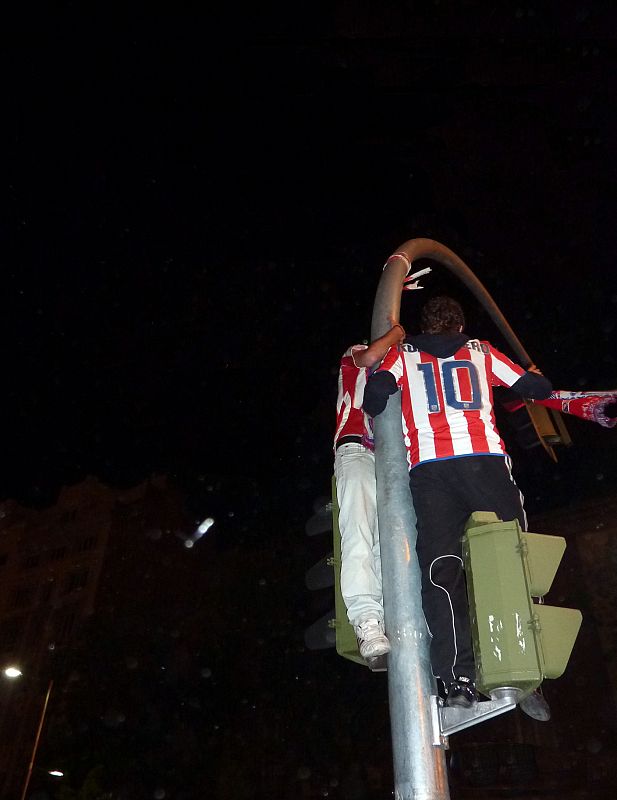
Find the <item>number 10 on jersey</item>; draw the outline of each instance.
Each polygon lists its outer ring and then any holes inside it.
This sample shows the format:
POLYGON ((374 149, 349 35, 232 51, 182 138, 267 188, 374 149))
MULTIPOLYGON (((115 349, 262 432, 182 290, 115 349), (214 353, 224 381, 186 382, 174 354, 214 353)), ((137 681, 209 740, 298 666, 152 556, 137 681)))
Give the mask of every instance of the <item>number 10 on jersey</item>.
POLYGON ((442 362, 439 366, 433 363, 421 363, 416 366, 423 376, 429 413, 438 413, 443 411, 444 396, 446 405, 454 409, 463 411, 472 410, 478 410, 482 405, 482 401, 478 371, 475 365, 469 360, 455 360, 442 362), (438 377, 443 388, 443 392, 439 390, 438 377))

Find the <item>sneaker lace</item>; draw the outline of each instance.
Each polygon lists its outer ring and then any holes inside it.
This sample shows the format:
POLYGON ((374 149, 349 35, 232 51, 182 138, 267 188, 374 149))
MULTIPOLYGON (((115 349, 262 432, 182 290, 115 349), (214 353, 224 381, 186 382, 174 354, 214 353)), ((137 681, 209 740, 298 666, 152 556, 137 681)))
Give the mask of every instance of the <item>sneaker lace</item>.
POLYGON ((377 620, 369 620, 359 624, 358 631, 360 638, 365 639, 371 636, 375 636, 383 633, 382 627, 381 623, 377 620))

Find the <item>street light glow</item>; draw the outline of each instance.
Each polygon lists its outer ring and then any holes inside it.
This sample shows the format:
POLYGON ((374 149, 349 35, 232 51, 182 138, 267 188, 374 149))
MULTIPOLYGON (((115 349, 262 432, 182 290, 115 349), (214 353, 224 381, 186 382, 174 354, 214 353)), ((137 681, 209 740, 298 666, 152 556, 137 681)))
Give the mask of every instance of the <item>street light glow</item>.
POLYGON ((8 666, 3 671, 6 677, 13 679, 22 676, 22 671, 18 667, 12 666, 8 666))
POLYGON ((214 523, 214 519, 210 518, 205 519, 198 527, 197 532, 201 535, 207 532, 207 531, 214 523))
POLYGON ((64 775, 63 771, 57 770, 51 770, 47 773, 51 776, 58 777, 63 777, 64 775))

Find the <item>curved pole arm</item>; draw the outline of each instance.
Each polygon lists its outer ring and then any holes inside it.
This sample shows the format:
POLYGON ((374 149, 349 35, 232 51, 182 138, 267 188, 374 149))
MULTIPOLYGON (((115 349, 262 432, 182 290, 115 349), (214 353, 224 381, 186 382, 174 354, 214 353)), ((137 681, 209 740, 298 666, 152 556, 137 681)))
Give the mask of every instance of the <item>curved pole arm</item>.
MULTIPOLYGON (((528 368, 533 363, 530 357, 489 293, 467 265, 449 248, 434 240, 423 238, 409 239, 393 252, 405 254, 411 263, 421 258, 430 258, 443 265, 456 275, 471 291, 489 314, 524 367, 528 368)), ((387 262, 377 290, 372 321, 372 339, 378 338, 390 328, 389 318, 399 319, 400 311, 401 290, 406 273, 406 267, 402 259, 393 259, 387 262)))

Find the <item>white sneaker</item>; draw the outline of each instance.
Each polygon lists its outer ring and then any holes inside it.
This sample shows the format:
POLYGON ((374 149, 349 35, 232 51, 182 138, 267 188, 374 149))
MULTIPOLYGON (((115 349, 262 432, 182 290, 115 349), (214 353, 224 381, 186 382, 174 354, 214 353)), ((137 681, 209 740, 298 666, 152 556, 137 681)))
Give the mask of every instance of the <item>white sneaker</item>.
POLYGON ((370 619, 361 623, 355 627, 355 631, 358 641, 360 654, 364 659, 369 659, 389 653, 391 648, 389 641, 385 635, 383 622, 376 619, 370 619))

